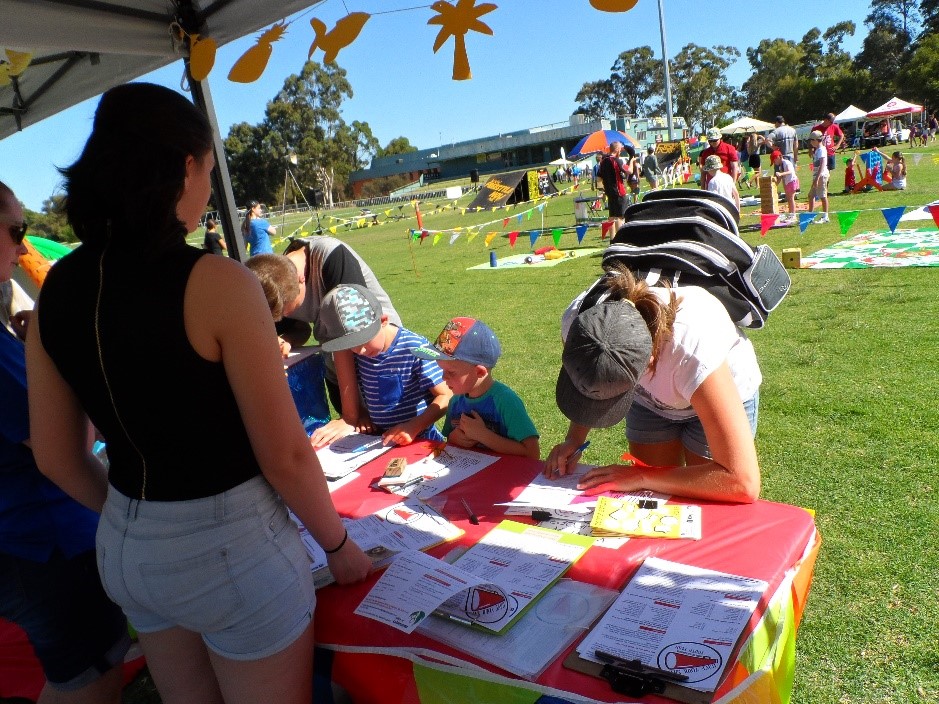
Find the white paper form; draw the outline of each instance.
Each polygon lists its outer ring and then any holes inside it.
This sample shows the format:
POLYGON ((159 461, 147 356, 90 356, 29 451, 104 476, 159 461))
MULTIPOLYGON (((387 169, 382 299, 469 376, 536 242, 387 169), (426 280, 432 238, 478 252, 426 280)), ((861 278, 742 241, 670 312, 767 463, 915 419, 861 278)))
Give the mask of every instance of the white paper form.
POLYGON ((408 551, 400 554, 383 574, 356 609, 354 613, 386 624, 406 633, 410 633, 432 612, 453 595, 479 584, 482 580, 442 561, 417 551, 408 551))
POLYGON ((447 445, 442 451, 433 453, 423 459, 408 465, 404 475, 409 479, 423 477, 423 481, 414 485, 402 487, 386 487, 393 493, 422 500, 432 497, 477 473, 500 459, 499 457, 447 445))
POLYGON ((324 474, 328 480, 338 480, 391 449, 394 445, 382 445, 382 437, 356 433, 352 433, 316 450, 317 456, 323 469, 324 474))
MULTIPOLYGON (((537 475, 514 500, 499 505, 506 505, 506 515, 531 515, 533 511, 544 511, 551 514, 552 518, 589 522, 600 495, 588 496, 576 487, 587 472, 595 467, 595 465, 578 464, 573 473, 549 479, 542 474, 537 475)), ((637 502, 642 499, 656 499, 663 502, 667 501, 670 496, 646 490, 627 493, 610 491, 601 494, 617 498, 634 498, 637 502)))
MULTIPOLYGON (((446 541, 452 540, 462 535, 464 531, 449 521, 432 507, 414 501, 399 503, 380 510, 371 515, 355 519, 344 518, 343 522, 350 538, 371 557, 374 568, 381 568, 390 563, 398 553, 408 550, 425 550, 446 541)), ((311 559, 311 568, 317 588, 331 584, 334 580, 328 569, 325 553, 312 536, 293 514, 290 514, 299 527, 301 539, 311 559)))
POLYGON ((737 641, 768 586, 764 581, 703 569, 655 558, 647 558, 613 605, 576 649, 582 658, 600 663, 594 652, 600 650, 626 660, 638 659, 644 664, 687 676, 681 685, 705 692, 715 691, 737 641))

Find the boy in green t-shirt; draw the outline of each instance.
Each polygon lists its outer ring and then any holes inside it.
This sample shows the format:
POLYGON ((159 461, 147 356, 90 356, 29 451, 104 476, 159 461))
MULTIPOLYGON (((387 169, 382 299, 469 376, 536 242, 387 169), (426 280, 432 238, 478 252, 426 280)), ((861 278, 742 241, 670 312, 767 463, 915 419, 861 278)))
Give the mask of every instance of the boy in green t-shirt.
POLYGON ((501 355, 500 345, 493 331, 481 321, 466 317, 457 317, 448 322, 433 345, 411 350, 416 357, 436 361, 443 371, 444 381, 454 394, 448 406, 443 431, 449 442, 459 447, 470 448, 479 446, 500 454, 525 456, 534 459, 540 459, 539 435, 519 396, 506 385, 493 379, 492 370, 501 355))

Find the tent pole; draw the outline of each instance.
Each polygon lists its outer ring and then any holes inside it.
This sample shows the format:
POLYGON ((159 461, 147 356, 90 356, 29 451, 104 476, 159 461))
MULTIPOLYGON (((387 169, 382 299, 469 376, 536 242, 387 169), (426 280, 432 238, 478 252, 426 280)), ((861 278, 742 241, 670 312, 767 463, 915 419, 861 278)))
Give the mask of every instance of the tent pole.
MULTIPOLYGON (((188 76, 194 103, 206 116, 213 132, 213 154, 215 158, 215 165, 211 177, 213 195, 228 249, 228 256, 242 262, 246 260, 246 250, 232 188, 223 145, 207 78, 201 82, 195 80, 188 76)), ((189 73, 187 61, 187 75, 189 73)))

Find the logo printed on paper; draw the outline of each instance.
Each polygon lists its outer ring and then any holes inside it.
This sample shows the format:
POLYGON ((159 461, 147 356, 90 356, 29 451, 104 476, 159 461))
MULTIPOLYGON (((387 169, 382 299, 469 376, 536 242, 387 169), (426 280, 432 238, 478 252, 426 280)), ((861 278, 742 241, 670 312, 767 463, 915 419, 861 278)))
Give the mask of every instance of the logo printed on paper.
POLYGON ((720 670, 722 666, 722 655, 712 647, 700 643, 686 642, 679 642, 668 645, 659 652, 658 659, 658 667, 688 676, 687 682, 697 682, 705 680, 720 670))

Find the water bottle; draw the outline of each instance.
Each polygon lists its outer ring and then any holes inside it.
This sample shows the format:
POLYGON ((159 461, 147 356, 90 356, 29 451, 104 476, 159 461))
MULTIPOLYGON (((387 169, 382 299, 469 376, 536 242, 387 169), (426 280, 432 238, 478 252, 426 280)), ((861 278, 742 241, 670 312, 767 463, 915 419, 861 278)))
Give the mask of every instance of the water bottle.
POLYGON ((490 267, 497 267, 497 256, 495 251, 491 249, 490 253, 490 257, 489 264, 490 262, 490 267))

